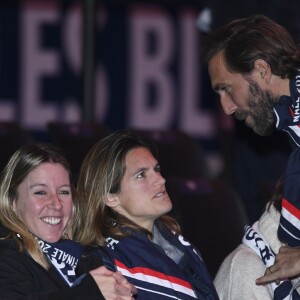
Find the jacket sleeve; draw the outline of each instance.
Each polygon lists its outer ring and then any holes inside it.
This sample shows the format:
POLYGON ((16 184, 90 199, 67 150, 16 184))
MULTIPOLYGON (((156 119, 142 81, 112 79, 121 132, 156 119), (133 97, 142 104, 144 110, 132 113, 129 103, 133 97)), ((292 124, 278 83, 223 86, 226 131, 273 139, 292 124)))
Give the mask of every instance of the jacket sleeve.
POLYGON ((88 273, 83 278, 79 284, 73 287, 67 287, 61 278, 53 276, 50 271, 44 269, 30 259, 21 254, 16 252, 15 256, 0 255, 0 300, 72 300, 79 300, 83 299, 96 300, 105 300, 92 276, 88 273))
POLYGON ((45 299, 54 300, 79 300, 86 299, 105 300, 105 299, 101 293, 96 283, 90 274, 87 274, 82 280, 79 285, 69 288, 67 287, 52 293, 48 294, 46 298, 44 297, 41 298, 40 296, 36 298, 20 298, 20 300, 22 299, 35 300, 45 299))
POLYGON ((300 215, 300 201, 299 197, 300 191, 299 179, 300 171, 300 147, 294 149, 290 155, 285 172, 284 179, 283 193, 281 214, 280 221, 280 225, 278 228, 278 234, 279 240, 286 243, 291 247, 300 247, 300 221, 299 223, 300 215))

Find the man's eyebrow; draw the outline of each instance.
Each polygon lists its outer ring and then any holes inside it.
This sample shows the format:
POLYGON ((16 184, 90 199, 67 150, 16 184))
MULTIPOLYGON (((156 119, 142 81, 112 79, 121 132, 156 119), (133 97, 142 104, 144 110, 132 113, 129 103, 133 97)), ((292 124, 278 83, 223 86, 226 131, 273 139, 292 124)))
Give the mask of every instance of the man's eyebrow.
POLYGON ((214 91, 217 92, 224 89, 226 86, 226 84, 224 83, 218 83, 214 85, 213 88, 214 91))

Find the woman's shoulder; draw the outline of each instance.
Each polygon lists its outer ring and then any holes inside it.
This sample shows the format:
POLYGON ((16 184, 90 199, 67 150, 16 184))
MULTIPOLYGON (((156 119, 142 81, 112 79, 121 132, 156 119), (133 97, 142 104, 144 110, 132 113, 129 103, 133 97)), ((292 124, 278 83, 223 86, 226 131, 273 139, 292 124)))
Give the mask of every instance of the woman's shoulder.
POLYGON ((223 272, 233 274, 241 272, 260 272, 261 270, 265 270, 265 266, 261 259, 254 251, 244 244, 240 244, 237 248, 228 255, 222 263, 218 272, 219 273, 223 272))
MULTIPOLYGON (((244 244, 240 244, 237 248, 226 257, 219 269, 215 278, 214 283, 221 299, 242 299, 246 295, 252 295, 252 297, 259 295, 259 297, 263 295, 269 296, 270 291, 268 286, 257 286, 255 283, 255 279, 261 276, 265 271, 266 267, 259 256, 251 249, 244 244)), ((255 298, 258 299, 269 299, 267 298, 255 298)))

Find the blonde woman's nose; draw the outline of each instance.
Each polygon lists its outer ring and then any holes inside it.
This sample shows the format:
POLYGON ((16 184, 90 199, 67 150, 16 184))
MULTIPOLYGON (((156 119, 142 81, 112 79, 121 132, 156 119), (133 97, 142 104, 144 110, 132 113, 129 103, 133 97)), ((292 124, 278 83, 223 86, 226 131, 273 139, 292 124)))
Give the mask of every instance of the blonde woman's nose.
POLYGON ((62 207, 62 202, 59 196, 55 194, 51 196, 51 199, 49 204, 48 207, 54 210, 60 210, 62 207))

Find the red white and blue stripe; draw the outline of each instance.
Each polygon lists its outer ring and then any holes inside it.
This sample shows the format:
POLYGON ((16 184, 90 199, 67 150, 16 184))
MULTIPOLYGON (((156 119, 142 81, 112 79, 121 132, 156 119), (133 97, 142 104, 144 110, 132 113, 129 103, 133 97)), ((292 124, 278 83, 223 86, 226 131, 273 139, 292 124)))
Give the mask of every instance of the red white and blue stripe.
POLYGON ((145 300, 149 299, 162 300, 181 299, 187 300, 198 299, 215 300, 219 299, 211 278, 201 257, 195 248, 181 236, 173 233, 160 226, 159 231, 168 242, 182 251, 183 255, 182 261, 178 264, 165 254, 164 250, 159 246, 151 241, 145 233, 137 232, 131 232, 131 235, 117 240, 115 237, 107 237, 107 249, 114 262, 118 270, 127 278, 129 282, 136 286, 138 291, 136 299, 145 300), (181 262, 184 262, 183 266, 181 262))

